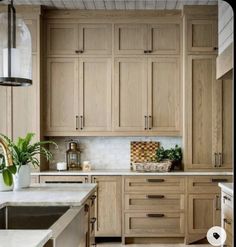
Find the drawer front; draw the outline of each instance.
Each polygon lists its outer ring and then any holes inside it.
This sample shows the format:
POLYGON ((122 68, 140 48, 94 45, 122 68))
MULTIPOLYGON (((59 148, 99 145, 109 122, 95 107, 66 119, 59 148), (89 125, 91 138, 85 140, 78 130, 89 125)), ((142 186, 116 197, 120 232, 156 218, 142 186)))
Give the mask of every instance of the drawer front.
POLYGON ((177 177, 157 176, 147 176, 137 177, 133 176, 131 177, 125 177, 124 180, 125 188, 125 192, 136 192, 134 191, 141 192, 154 192, 158 191, 158 193, 166 192, 173 193, 180 193, 184 192, 185 184, 185 180, 183 177, 175 176, 177 177))
POLYGON ((233 208, 233 200, 232 196, 224 192, 222 192, 222 205, 224 206, 225 205, 231 208, 232 210, 233 208))
POLYGON ((133 194, 125 194, 125 210, 138 210, 147 211, 149 210, 161 212, 165 211, 166 212, 179 212, 184 209, 184 195, 182 194, 156 194, 158 193, 152 194, 154 193, 146 194, 137 194, 131 193, 133 194))
POLYGON ((210 176, 203 176, 199 177, 189 177, 188 180, 188 191, 192 193, 220 193, 220 188, 218 185, 219 182, 230 182, 232 181, 232 177, 230 176, 210 176))
POLYGON ((162 213, 152 212, 150 213, 125 213, 125 235, 142 237, 153 236, 157 237, 159 236, 163 237, 168 236, 176 237, 175 236, 184 236, 184 213, 162 213))
POLYGON ((222 225, 224 229, 232 235, 233 223, 233 215, 232 208, 228 207, 227 205, 223 205, 222 210, 222 225))
POLYGON ((66 176, 51 176, 47 175, 45 176, 40 176, 40 183, 87 183, 88 181, 88 177, 86 176, 68 176, 70 175, 66 176))

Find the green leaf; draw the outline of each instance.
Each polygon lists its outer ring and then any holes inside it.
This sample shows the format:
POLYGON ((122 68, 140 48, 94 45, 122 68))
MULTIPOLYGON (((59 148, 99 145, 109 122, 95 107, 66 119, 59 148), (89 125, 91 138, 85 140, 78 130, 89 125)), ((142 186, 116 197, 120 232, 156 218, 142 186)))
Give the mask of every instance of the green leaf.
POLYGON ((13 177, 11 173, 8 169, 6 169, 2 171, 3 178, 4 182, 7 186, 11 186, 13 183, 13 177))
POLYGON ((13 174, 16 174, 17 170, 17 169, 15 165, 13 165, 6 168, 13 174))

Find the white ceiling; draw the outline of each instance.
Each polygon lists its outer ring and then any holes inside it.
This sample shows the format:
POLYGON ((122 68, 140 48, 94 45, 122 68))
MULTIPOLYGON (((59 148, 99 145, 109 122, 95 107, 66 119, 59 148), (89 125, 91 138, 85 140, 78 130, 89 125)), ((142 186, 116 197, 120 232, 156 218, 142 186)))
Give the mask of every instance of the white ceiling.
MULTIPOLYGON (((111 10, 122 9, 132 10, 137 9, 181 9, 183 5, 216 5, 218 1, 216 0, 14 0, 14 5, 42 5, 54 8, 61 9, 92 9, 90 10, 99 9, 111 10)), ((9 0, 5 0, 1 3, 7 4, 9 0)))

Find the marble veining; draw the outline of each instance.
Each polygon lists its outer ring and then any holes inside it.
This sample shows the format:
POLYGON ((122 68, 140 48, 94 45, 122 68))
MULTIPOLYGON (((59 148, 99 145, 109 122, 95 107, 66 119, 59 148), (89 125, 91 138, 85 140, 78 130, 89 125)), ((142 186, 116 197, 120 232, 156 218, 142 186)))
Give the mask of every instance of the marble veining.
POLYGON ((224 191, 226 193, 231 195, 232 197, 233 195, 233 183, 219 183, 220 188, 221 186, 222 191, 224 191))
POLYGON ((58 145, 58 150, 53 146, 49 146, 50 150, 53 154, 53 158, 50 163, 50 170, 56 170, 56 163, 60 161, 66 161, 66 151, 68 148, 68 141, 72 139, 78 141, 81 152, 81 162, 89 160, 92 165, 92 169, 130 169, 130 141, 157 141, 165 148, 169 148, 173 147, 177 144, 182 147, 182 137, 54 137, 49 140, 55 141, 58 145))

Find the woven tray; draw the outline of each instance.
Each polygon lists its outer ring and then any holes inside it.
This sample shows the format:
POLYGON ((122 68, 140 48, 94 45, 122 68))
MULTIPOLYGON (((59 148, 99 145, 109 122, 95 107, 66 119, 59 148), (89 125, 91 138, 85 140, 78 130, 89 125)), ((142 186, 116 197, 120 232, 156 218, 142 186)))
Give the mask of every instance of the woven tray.
POLYGON ((170 171, 172 166, 172 162, 168 160, 169 161, 161 162, 156 163, 158 162, 140 163, 133 163, 132 165, 133 171, 142 172, 168 172, 170 171))

